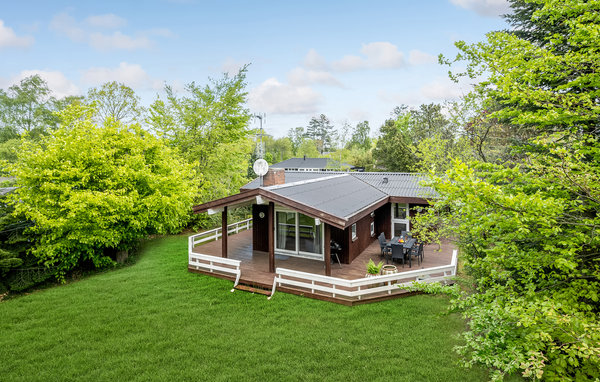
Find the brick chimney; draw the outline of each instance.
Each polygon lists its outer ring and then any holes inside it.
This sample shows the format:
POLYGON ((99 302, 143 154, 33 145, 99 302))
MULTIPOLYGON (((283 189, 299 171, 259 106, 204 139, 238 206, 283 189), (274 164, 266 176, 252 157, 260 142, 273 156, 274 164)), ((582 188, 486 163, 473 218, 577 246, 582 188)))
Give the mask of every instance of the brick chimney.
POLYGON ((264 175, 263 180, 263 186, 266 187, 276 185, 285 184, 285 169, 281 168, 269 168, 268 172, 264 175))

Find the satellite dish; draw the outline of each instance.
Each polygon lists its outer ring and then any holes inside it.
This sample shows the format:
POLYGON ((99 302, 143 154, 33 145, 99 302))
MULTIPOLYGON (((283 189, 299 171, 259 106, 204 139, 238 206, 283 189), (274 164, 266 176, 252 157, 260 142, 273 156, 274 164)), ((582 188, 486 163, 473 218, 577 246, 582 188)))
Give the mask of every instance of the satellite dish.
POLYGON ((259 176, 264 176, 268 171, 269 166, 266 160, 262 159, 259 159, 254 162, 253 167, 253 171, 259 176))

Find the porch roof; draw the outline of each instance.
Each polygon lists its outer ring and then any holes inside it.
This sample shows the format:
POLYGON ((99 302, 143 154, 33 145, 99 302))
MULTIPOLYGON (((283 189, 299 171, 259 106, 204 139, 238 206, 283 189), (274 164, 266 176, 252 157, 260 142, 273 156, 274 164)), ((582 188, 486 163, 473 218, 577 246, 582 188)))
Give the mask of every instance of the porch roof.
POLYGON ((266 187, 257 188, 234 195, 192 207, 195 214, 230 206, 241 205, 254 200, 259 204, 269 200, 283 206, 296 210, 314 218, 318 218, 328 224, 343 229, 349 226, 372 211, 388 202, 389 196, 368 184, 347 174, 329 176, 311 180, 266 187))
POLYGON ((339 228, 344 229, 388 202, 426 203, 425 196, 428 189, 419 185, 419 180, 424 177, 419 174, 393 173, 304 172, 286 172, 286 183, 267 187, 260 187, 252 182, 245 186, 239 194, 234 195, 192 207, 194 213, 207 212, 229 206, 243 205, 253 201, 258 204, 271 201, 285 207, 290 208, 339 228))

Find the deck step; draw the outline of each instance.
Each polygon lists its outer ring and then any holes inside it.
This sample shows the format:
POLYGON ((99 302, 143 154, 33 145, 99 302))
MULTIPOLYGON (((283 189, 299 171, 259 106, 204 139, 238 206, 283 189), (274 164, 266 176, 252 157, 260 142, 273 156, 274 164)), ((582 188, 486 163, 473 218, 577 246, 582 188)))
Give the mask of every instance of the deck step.
POLYGON ((270 296, 271 294, 271 290, 269 289, 265 289, 257 286, 253 286, 244 284, 239 284, 234 288, 236 289, 246 291, 253 293, 264 294, 262 295, 270 296))

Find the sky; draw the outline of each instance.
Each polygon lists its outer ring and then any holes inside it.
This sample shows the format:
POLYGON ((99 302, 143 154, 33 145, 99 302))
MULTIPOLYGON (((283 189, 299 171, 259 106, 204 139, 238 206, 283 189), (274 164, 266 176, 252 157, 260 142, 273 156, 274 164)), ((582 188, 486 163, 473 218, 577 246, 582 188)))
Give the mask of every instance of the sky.
POLYGON ((451 58, 458 52, 453 43, 460 40, 473 43, 483 40, 486 33, 507 28, 507 23, 499 16, 510 11, 506 0, 384 0, 220 1, 187 0, 103 1, 16 1, 0 0, 0 88, 5 89, 30 75, 38 74, 45 79, 56 97, 86 94, 89 88, 111 81, 121 82, 133 88, 146 106, 164 94, 164 85, 170 85, 182 95, 187 83, 207 84, 209 78, 221 78, 224 73, 236 74, 241 66, 249 63, 247 77, 248 106, 252 114, 265 113, 264 126, 267 133, 277 137, 285 136, 291 128, 308 125, 311 117, 325 114, 338 129, 345 123, 353 125, 365 120, 370 122, 372 136, 396 106, 403 104, 414 107, 424 103, 440 103, 457 99, 470 90, 470 83, 455 84, 447 78, 448 67, 438 64, 439 53, 451 58))

